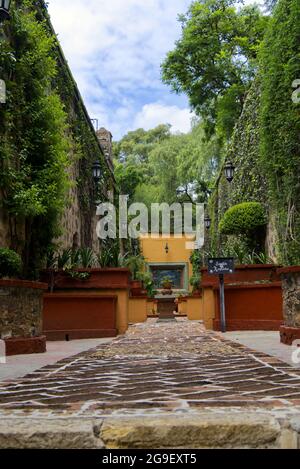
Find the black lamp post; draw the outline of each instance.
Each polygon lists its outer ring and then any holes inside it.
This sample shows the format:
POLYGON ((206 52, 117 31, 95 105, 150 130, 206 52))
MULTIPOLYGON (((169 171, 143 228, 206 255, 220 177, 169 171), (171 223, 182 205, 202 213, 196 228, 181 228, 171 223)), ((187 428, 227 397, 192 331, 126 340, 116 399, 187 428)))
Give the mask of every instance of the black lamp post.
POLYGON ((10 19, 9 9, 10 9, 11 0, 0 0, 0 22, 10 19))
POLYGON ((209 230, 211 226, 211 219, 208 215, 207 217, 205 217, 204 221, 205 227, 208 231, 209 230))
POLYGON ((227 180, 227 181, 231 183, 233 181, 235 170, 236 169, 232 162, 227 162, 224 168, 225 176, 227 180))
POLYGON ((102 169, 100 164, 99 161, 95 161, 94 165, 93 163, 93 169, 92 167, 93 173, 93 178, 96 185, 98 184, 101 178, 102 173, 102 169))

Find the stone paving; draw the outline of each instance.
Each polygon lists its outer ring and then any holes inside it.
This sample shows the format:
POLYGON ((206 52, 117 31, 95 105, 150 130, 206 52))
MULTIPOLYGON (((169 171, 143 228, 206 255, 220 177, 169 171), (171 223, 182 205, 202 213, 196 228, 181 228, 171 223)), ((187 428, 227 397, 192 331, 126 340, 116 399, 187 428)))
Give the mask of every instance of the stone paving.
POLYGON ((47 366, 22 379, 0 384, 0 417, 6 415, 18 417, 22 415, 37 417, 104 417, 115 415, 166 413, 205 408, 222 408, 289 409, 293 412, 300 408, 300 368, 295 368, 263 353, 250 350, 240 344, 226 340, 218 333, 206 331, 201 323, 179 319, 175 322, 158 323, 154 320, 131 327, 126 335, 119 337, 111 343, 63 360, 53 365, 47 366))

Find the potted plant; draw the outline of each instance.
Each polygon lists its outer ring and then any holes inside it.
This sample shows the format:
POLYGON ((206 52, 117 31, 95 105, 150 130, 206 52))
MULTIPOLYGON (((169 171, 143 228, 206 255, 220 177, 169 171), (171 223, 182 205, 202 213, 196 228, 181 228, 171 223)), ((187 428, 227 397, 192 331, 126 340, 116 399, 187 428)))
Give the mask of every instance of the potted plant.
POLYGON ((161 282, 161 286, 163 290, 162 293, 165 295, 171 295, 172 293, 173 284, 172 279, 168 276, 166 276, 162 278, 161 282))
POLYGON ((142 283, 140 279, 138 278, 140 273, 143 272, 146 267, 145 258, 141 255, 131 255, 133 256, 128 256, 125 260, 125 266, 130 270, 132 278, 131 285, 132 289, 141 289, 142 287, 142 283))
POLYGON ((49 284, 51 293, 55 290, 90 289, 120 287, 129 288, 129 269, 118 267, 121 263, 121 258, 118 251, 107 246, 97 257, 90 248, 72 249, 66 249, 56 255, 52 255, 48 262, 48 268, 41 272, 41 278, 49 284))
POLYGON ((198 296, 200 293, 201 273, 198 274, 194 273, 190 280, 190 285, 192 286, 193 290, 193 294, 194 296, 198 296))
POLYGON ((147 296, 150 298, 154 298, 157 292, 156 291, 154 288, 154 285, 152 273, 148 271, 144 271, 142 272, 138 272, 137 277, 142 283, 143 287, 147 293, 147 296))

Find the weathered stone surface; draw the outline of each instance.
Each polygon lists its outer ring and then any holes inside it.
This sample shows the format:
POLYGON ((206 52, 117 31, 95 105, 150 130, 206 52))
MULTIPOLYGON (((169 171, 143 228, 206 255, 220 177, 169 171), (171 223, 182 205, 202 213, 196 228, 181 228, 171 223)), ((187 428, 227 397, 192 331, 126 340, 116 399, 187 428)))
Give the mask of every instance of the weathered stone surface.
POLYGON ((293 417, 291 420, 291 428, 296 431, 300 436, 300 416, 296 416, 298 417, 293 417))
POLYGON ((278 447, 281 449, 298 449, 298 434, 294 431, 290 429, 286 429, 284 427, 281 431, 280 436, 278 440, 278 447))
POLYGON ((290 271, 292 272, 282 274, 283 301, 284 307, 284 313, 285 325, 289 327, 300 327, 300 270, 298 271, 290 271))
POLYGON ((238 343, 226 340, 219 334, 205 330, 201 323, 183 320, 173 323, 158 324, 155 319, 143 324, 131 327, 127 334, 118 338, 109 345, 101 346, 45 367, 20 380, 0 384, 0 447, 46 447, 90 447, 103 441, 108 448, 140 448, 263 447, 289 448, 297 445, 297 420, 300 415, 300 370, 263 353, 251 350, 238 343), (295 419, 294 424, 289 423, 291 418, 295 419))
POLYGON ((102 422, 96 422, 91 419, 36 419, 29 418, 25 419, 0 419, 0 449, 85 449, 104 448, 101 440, 95 432, 95 428, 100 427, 102 422))
POLYGON ((42 333, 42 303, 43 291, 42 289, 2 286, 0 285, 0 339, 6 339, 14 337, 31 337, 40 336, 42 333))
POLYGON ((217 416, 203 412, 193 417, 178 417, 154 418, 109 419, 103 423, 100 435, 107 448, 113 449, 154 448, 184 448, 188 449, 203 448, 237 448, 241 447, 260 448, 276 445, 276 440, 280 433, 280 425, 272 418, 257 414, 249 415, 245 413, 238 415, 229 414, 217 416))

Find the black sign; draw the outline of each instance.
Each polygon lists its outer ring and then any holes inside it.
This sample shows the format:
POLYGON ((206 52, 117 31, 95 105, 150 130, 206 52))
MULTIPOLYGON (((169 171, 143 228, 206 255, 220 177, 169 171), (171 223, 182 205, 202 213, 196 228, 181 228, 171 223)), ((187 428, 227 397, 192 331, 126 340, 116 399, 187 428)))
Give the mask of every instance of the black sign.
POLYGON ((216 275, 233 274, 235 269, 234 264, 234 259, 232 258, 212 258, 208 260, 208 273, 212 275, 216 275))

